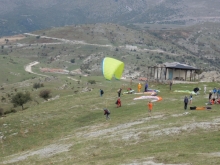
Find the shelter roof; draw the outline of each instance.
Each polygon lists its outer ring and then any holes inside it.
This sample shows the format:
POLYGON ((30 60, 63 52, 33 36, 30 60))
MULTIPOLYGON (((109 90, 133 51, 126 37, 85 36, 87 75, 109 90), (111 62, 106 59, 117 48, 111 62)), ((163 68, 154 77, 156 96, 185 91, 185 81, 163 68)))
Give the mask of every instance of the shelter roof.
POLYGON ((191 66, 190 66, 186 64, 182 64, 178 62, 174 62, 172 63, 164 63, 164 65, 168 68, 180 69, 189 70, 200 70, 198 68, 191 66))

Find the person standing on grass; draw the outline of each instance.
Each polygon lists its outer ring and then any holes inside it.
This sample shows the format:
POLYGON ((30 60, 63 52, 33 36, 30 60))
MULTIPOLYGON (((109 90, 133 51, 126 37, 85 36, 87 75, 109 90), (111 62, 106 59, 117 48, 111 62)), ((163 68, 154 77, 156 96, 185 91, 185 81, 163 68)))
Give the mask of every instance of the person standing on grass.
POLYGON ((100 90, 100 94, 101 98, 102 96, 104 93, 104 92, 101 88, 100 90))
POLYGON ((192 94, 190 94, 189 99, 190 104, 192 104, 192 94))
POLYGON ((109 114, 110 116, 110 111, 106 108, 102 110, 104 110, 104 115, 106 115, 106 120, 110 119, 109 114))
POLYGON ((209 94, 209 101, 212 97, 212 91, 210 91, 209 94))
POLYGON ((138 85, 138 92, 140 93, 142 86, 140 82, 138 85))
POLYGON ((214 88, 213 89, 213 97, 217 96, 217 93, 216 95, 217 91, 216 87, 214 88))
POLYGON ((187 110, 188 100, 187 96, 185 96, 184 101, 184 109, 187 110))
POLYGON ((204 94, 206 94, 206 86, 204 86, 204 94))
POLYGON ((118 107, 116 108, 121 107, 121 102, 120 97, 119 97, 116 102, 117 106, 118 107))
POLYGON ((170 90, 172 89, 173 81, 171 80, 169 84, 170 90))
POLYGON ((147 92, 148 88, 148 83, 146 81, 145 88, 145 92, 147 92))
POLYGON ((219 99, 220 97, 220 88, 218 88, 217 93, 217 99, 219 99))
POLYGON ((148 104, 148 110, 149 116, 151 116, 151 112, 153 107, 153 105, 151 101, 149 101, 148 104))
POLYGON ((117 92, 118 93, 118 97, 122 96, 121 95, 122 88, 119 88, 117 92))

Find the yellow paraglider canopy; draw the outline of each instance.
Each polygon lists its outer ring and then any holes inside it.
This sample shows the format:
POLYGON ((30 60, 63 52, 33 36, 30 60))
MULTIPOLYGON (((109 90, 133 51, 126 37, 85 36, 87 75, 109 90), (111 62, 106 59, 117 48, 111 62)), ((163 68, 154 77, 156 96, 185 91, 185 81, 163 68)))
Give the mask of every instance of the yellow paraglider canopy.
POLYGON ((102 71, 104 76, 107 80, 111 80, 113 76, 117 79, 120 79, 122 75, 124 68, 124 64, 123 62, 113 58, 107 57, 106 56, 103 60, 102 67, 102 71))

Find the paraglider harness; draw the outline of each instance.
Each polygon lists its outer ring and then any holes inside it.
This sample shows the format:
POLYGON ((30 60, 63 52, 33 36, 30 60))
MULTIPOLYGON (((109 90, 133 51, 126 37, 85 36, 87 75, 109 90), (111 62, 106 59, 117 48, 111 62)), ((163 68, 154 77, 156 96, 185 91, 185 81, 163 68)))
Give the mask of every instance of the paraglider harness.
POLYGON ((199 90, 199 89, 198 87, 194 88, 193 92, 194 91, 196 94, 199 90))

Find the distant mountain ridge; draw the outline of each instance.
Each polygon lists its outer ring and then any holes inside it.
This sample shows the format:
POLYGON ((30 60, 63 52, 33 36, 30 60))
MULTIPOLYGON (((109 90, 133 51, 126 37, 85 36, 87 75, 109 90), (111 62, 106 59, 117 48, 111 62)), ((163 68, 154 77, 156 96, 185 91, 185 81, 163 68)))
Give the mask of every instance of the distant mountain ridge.
POLYGON ((220 22, 220 1, 216 0, 196 0, 192 1, 188 0, 136 0, 76 0, 52 0, 48 1, 42 0, 0 0, 0 36, 17 34, 42 29, 75 24, 98 23, 103 23, 108 22, 125 24, 140 23, 185 24, 205 21, 220 22))

